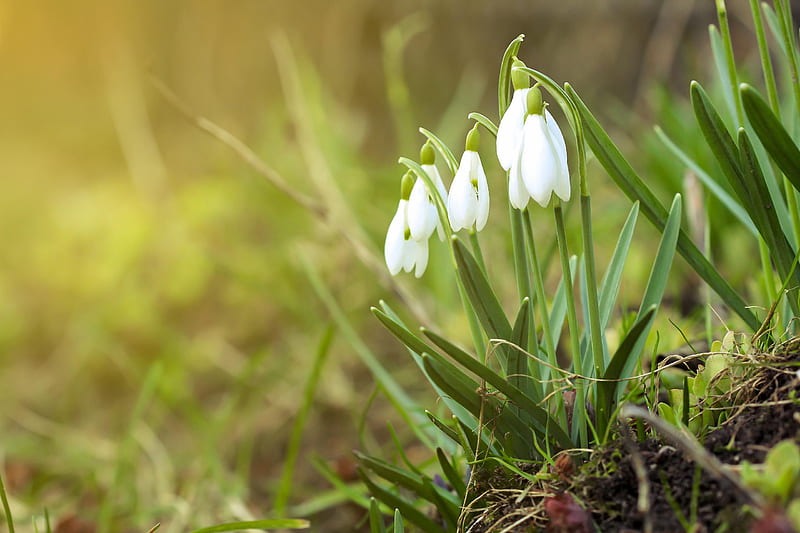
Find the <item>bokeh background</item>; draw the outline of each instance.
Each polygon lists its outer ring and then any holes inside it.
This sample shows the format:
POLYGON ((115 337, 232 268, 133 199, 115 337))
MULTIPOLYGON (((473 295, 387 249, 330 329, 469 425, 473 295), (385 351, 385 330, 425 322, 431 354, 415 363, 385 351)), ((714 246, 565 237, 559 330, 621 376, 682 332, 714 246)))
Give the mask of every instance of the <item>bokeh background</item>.
MULTIPOLYGON (((706 28, 716 17, 711 0, 432 1, 327 0, 19 1, 0 1, 0 387, 0 454, 13 507, 23 530, 46 509, 61 531, 145 531, 158 521, 169 532, 235 519, 271 516, 289 435, 317 347, 332 319, 302 265, 310 263, 363 340, 406 387, 425 402, 428 392, 400 350, 367 312, 380 297, 398 302, 393 286, 354 251, 348 234, 379 260, 385 228, 396 204, 400 154, 414 156, 422 140, 416 127, 432 128, 458 152, 473 109, 496 119, 496 72, 506 43, 525 32, 522 59, 557 80, 571 82, 623 146, 634 146, 667 93, 684 94, 690 77, 701 78, 711 69, 706 28), (172 89, 185 107, 239 137, 294 189, 331 208, 325 221, 289 200, 230 149, 195 126, 154 88, 154 81, 172 89)), ((304 431, 289 511, 312 517, 314 531, 352 531, 362 512, 342 504, 310 461, 315 456, 346 479, 352 479, 351 448, 392 446, 385 421, 397 418, 342 335, 336 332, 304 431)), ((456 302, 434 261, 423 283, 399 279, 436 322, 457 335, 462 326, 449 310, 456 302)), ((617 193, 599 194, 597 209, 617 225, 628 206, 617 193)), ((750 41, 745 2, 729 2, 735 41, 750 41)), ((503 193, 502 176, 493 170, 498 200, 503 193)), ((409 456, 425 455, 407 442, 409 456)))

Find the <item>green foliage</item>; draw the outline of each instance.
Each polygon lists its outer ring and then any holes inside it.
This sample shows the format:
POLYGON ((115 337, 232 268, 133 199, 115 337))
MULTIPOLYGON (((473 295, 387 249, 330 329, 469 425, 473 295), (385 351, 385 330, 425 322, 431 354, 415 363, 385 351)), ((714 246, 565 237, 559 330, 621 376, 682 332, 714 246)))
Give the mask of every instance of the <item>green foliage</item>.
MULTIPOLYGON (((581 255, 570 256, 563 206, 556 200, 553 207, 561 276, 558 292, 547 291, 542 273, 553 266, 540 262, 530 208, 510 211, 510 238, 517 292, 513 297, 502 296, 495 285, 498 273, 486 268, 478 234, 471 230, 468 240, 453 234, 448 243, 466 321, 471 327, 474 346, 470 350, 423 326, 420 337, 384 305, 372 312, 407 348, 434 389, 454 414, 450 423, 428 412, 428 418, 448 441, 461 447, 463 455, 476 458, 473 469, 490 460, 506 465, 515 460, 550 461, 554 451, 601 444, 613 436, 613 420, 623 399, 642 390, 634 383, 650 329, 664 297, 675 253, 679 252, 691 268, 753 333, 762 325, 750 306, 699 246, 681 226, 684 203, 676 194, 669 210, 634 169, 574 89, 514 60, 522 42, 520 37, 510 44, 501 63, 498 93, 501 117, 510 103, 511 75, 527 74, 558 103, 572 127, 576 159, 572 178, 580 185, 581 255), (601 284, 597 280, 587 164, 587 147, 633 205, 601 284), (609 353, 608 329, 640 209, 662 236, 634 320, 619 335, 613 355, 609 353), (576 399, 569 412, 556 382, 574 388, 576 399), (563 334, 570 362, 560 368, 555 351, 563 334), (585 322, 578 323, 578 302, 583 307, 585 322), (569 327, 561 332, 565 316, 569 327)), ((795 289, 800 286, 800 272, 796 268, 800 230, 800 213, 795 197, 800 181, 797 125, 782 118, 771 82, 769 103, 751 86, 737 82, 744 77, 737 71, 724 8, 719 9, 720 32, 712 28, 710 36, 724 104, 722 112, 699 83, 691 82, 691 104, 700 132, 698 145, 684 149, 661 129, 656 133, 678 165, 691 169, 717 202, 753 236, 761 254, 765 292, 772 309, 768 317, 792 331, 794 317, 800 315, 795 289)), ((662 418, 699 434, 718 423, 727 406, 722 400, 740 375, 731 355, 735 348, 732 333, 704 361, 700 370, 673 383, 665 376, 670 402, 657 404, 662 418)), ((447 528, 458 514, 446 501, 449 493, 458 501, 469 498, 470 484, 444 450, 436 448, 437 463, 452 487, 449 492, 430 491, 425 475, 404 473, 368 456, 358 455, 362 469, 437 506, 447 528)), ((769 23, 781 38, 790 69, 798 62, 789 9, 780 1, 774 15, 765 7, 769 23)), ((380 487, 363 474, 386 506, 411 512, 413 505, 400 493, 380 487)), ((453 173, 456 157, 434 133, 420 129, 433 142, 453 173)), ((495 136, 499 131, 491 119, 476 111, 468 116, 495 136)), ((787 116, 797 117, 800 107, 800 85, 793 79, 793 94, 797 97, 787 116)), ((404 157, 400 162, 424 179, 418 164, 404 157)), ((798 475, 793 471, 778 474, 782 488, 798 475)), ((429 527, 410 515, 405 517, 427 531, 429 527)), ((448 227, 445 212, 438 206, 442 225, 448 227)), ((644 398, 651 406, 656 398, 644 398)), ((763 70, 771 76, 771 65, 763 70)))
POLYGON ((761 493, 769 503, 787 509, 787 515, 796 528, 800 525, 798 510, 800 503, 800 448, 793 440, 784 440, 775 445, 768 453, 763 465, 754 465, 746 461, 742 462, 741 476, 744 483, 761 493))

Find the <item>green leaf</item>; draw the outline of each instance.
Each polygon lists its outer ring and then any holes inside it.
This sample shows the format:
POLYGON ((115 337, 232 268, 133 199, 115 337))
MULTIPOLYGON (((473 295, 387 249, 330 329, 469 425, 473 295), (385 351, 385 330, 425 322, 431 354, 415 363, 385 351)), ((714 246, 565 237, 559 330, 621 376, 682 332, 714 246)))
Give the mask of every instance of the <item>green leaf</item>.
POLYGON ((432 381, 426 372, 420 356, 425 352, 441 361, 442 357, 434 349, 413 333, 403 324, 399 320, 396 315, 385 302, 381 302, 383 311, 373 307, 371 309, 373 313, 382 323, 392 333, 409 349, 415 361, 426 376, 436 392, 440 396, 451 411, 466 423, 469 421, 469 415, 457 402, 453 402, 442 390, 437 384, 432 381))
POLYGON ((598 429, 603 433, 608 426, 608 422, 613 412, 617 395, 616 390, 619 388, 624 389, 624 383, 617 382, 623 374, 623 370, 634 354, 636 347, 649 330, 655 315, 656 310, 655 306, 651 306, 633 325, 614 354, 603 376, 604 381, 598 382, 597 391, 598 398, 596 407, 598 423, 598 429))
POLYGON ((466 493, 466 485, 463 476, 459 474, 450 462, 442 449, 437 447, 436 451, 437 459, 445 477, 453 488, 460 499, 463 499, 466 493))
POLYGON ((469 299, 472 304, 480 322, 489 337, 493 338, 510 339, 512 328, 503 310, 501 305, 488 280, 473 256, 459 238, 454 236, 452 240, 458 271, 469 299))
POLYGON ((212 533, 240 531, 255 529, 305 529, 311 526, 307 520, 295 519, 265 519, 267 520, 244 521, 225 523, 213 526, 201 528, 194 531, 191 533, 212 533))
POLYGON ((376 318, 409 349, 418 354, 421 354, 425 352, 432 353, 433 349, 421 339, 402 324, 390 317, 383 311, 375 307, 371 307, 371 311, 376 318))
POLYGON ((399 509, 395 509, 394 518, 393 529, 394 533, 404 533, 404 526, 403 522, 402 515, 399 509))
POLYGON ((371 533, 386 533, 382 514, 381 514, 377 500, 374 498, 370 498, 369 519, 371 533))
POLYGON ((431 495, 424 485, 422 477, 380 459, 368 456, 357 451, 353 451, 360 465, 369 469, 382 478, 397 486, 405 488, 424 498, 429 499, 431 495))
POLYGON ((511 68, 514 58, 516 57, 521 44, 524 38, 524 34, 520 34, 510 43, 505 51, 501 62, 498 85, 498 100, 500 116, 502 116, 509 105, 510 99, 511 87, 510 82, 511 68))
POLYGON ((572 447, 572 443, 566 433, 555 421, 548 412, 527 396, 519 389, 461 349, 434 332, 427 330, 422 331, 433 342, 467 370, 481 378, 507 397, 509 401, 516 405, 530 416, 536 424, 536 428, 543 437, 551 436, 560 449, 572 447))
POLYGON ((613 254, 601 285, 599 300, 601 323, 601 328, 605 328, 610 318, 611 313, 616 302, 625 263, 638 217, 639 207, 638 200, 633 205, 619 235, 613 254))
POLYGON ((511 439, 508 443, 503 442, 504 448, 510 442, 512 449, 506 451, 515 454, 521 458, 532 458, 533 454, 530 431, 526 424, 517 416, 494 398, 487 395, 482 395, 477 392, 479 388, 478 384, 452 365, 436 360, 425 354, 423 360, 427 374, 447 394, 455 401, 472 413, 475 418, 479 420, 484 413, 483 424, 490 428, 499 441, 507 436, 511 439))
MULTIPOLYGON (((597 158, 608 174, 626 195, 634 201, 640 201, 640 208, 645 215, 659 230, 663 232, 667 217, 667 211, 622 155, 592 114, 571 86, 567 86, 566 91, 575 104, 583 124, 587 142, 597 158)), ((736 293, 691 240, 685 232, 681 231, 678 238, 678 250, 690 265, 709 285, 748 325, 754 331, 759 328, 760 323, 752 311, 748 309, 743 299, 736 293)))
MULTIPOLYGON (((537 365, 530 366, 527 355, 520 350, 509 349, 507 353, 507 376, 510 383, 520 389, 528 396, 538 401, 541 397, 538 378, 537 365)), ((524 349, 529 345, 528 333, 530 329, 531 311, 530 298, 524 298, 516 318, 510 340, 511 343, 524 349)))
POLYGON ((740 84, 740 91, 746 114, 757 136, 771 157, 794 187, 795 189, 800 190, 800 151, 790 135, 784 127, 779 117, 774 114, 767 103, 754 88, 746 84, 740 84))
POLYGON ((470 442, 463 442, 459 433, 429 411, 425 412, 431 422, 445 435, 452 440, 455 444, 460 446, 467 452, 471 451, 474 455, 474 450, 470 442))
POLYGON ((692 159, 679 147, 672 141, 660 127, 655 127, 656 134, 666 147, 692 171, 709 191, 755 236, 758 236, 758 232, 749 215, 739 202, 735 199, 692 159))
POLYGON ((458 161, 447 145, 433 133, 424 128, 420 127, 419 131, 428 138, 437 150, 443 157, 452 175, 455 175, 458 167, 458 161))
POLYGON ((427 533, 445 533, 444 529, 420 511, 415 508, 413 504, 409 502, 397 495, 381 487, 372 481, 360 467, 358 471, 360 477, 372 495, 390 508, 398 509, 406 518, 427 533))

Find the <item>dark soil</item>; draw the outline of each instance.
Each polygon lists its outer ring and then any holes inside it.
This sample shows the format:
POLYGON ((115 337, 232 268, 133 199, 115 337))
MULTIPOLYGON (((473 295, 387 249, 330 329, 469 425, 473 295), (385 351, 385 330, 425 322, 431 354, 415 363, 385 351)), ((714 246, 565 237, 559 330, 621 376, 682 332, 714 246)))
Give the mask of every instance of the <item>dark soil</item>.
MULTIPOLYGON (((548 501, 553 502, 555 494, 568 495, 590 513, 595 526, 602 532, 633 531, 671 532, 694 531, 719 531, 742 532, 752 531, 755 518, 748 494, 727 481, 703 470, 682 452, 653 434, 642 442, 620 438, 604 449, 596 451, 571 479, 539 484, 523 495, 516 489, 505 500, 499 492, 484 499, 485 504, 492 512, 492 516, 479 516, 481 524, 470 532, 499 531, 530 532, 546 526, 551 532, 591 530, 580 528, 566 529, 555 526, 556 517, 546 512, 548 501), (646 498, 639 501, 644 489, 646 498)), ((767 363, 731 393, 730 400, 739 406, 722 425, 705 435, 704 447, 724 464, 735 465, 745 461, 761 463, 770 449, 781 440, 792 439, 800 445, 800 398, 800 380, 796 367, 786 365, 800 360, 800 341, 795 340, 782 346, 762 358, 767 363)), ((517 482, 508 484, 508 488, 518 489, 517 482)))

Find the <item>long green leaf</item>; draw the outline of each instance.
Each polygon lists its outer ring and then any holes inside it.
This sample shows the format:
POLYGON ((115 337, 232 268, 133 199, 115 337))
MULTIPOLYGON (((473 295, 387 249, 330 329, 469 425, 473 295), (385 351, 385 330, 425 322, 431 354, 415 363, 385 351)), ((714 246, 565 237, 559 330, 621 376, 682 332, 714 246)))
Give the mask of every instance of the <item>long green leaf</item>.
POLYGON ((395 509, 393 527, 393 533, 404 533, 405 530, 401 512, 399 509, 395 509))
POLYGON ((621 231, 610 262, 601 285, 599 300, 600 304, 601 325, 604 329, 607 325, 617 298, 625 263, 638 217, 639 207, 638 200, 633 205, 624 225, 621 231))
POLYGON ((425 486, 422 477, 415 474, 409 471, 377 458, 365 455, 357 451, 353 451, 360 465, 370 470, 385 480, 391 482, 392 484, 409 490, 424 498, 429 499, 431 495, 425 486))
POLYGON ((463 499, 466 493, 466 485, 463 476, 459 474, 449 460, 446 454, 441 448, 437 448, 436 451, 437 459, 444 475, 455 491, 457 496, 461 499, 463 499))
POLYGON ((634 354, 636 347, 649 330, 654 318, 656 310, 656 306, 651 306, 634 324, 625 337, 613 356, 603 376, 604 381, 599 382, 597 386, 597 403, 596 410, 599 429, 604 433, 608 426, 608 422, 614 410, 614 404, 618 388, 624 389, 625 383, 617 382, 623 374, 623 370, 634 354))
POLYGON ((436 392, 443 400, 452 413, 454 414, 465 423, 470 424, 471 420, 469 414, 462 406, 455 402, 434 382, 430 378, 427 374, 421 358, 422 353, 426 353, 438 359, 442 359, 442 356, 405 326, 391 309, 386 302, 381 301, 382 310, 373 307, 372 312, 390 332, 394 334, 408 349, 418 366, 426 376, 436 392))
POLYGON ((757 136, 771 157, 794 187, 795 189, 800 190, 800 150, 784 127, 781 121, 772 111, 769 106, 753 87, 742 83, 740 90, 746 114, 757 136))
POLYGON ((267 530, 278 529, 305 529, 311 526, 308 521, 299 519, 265 519, 267 520, 243 521, 226 523, 208 527, 200 528, 191 533, 214 533, 238 531, 257 529, 267 530))
POLYGON ((688 168, 694 173, 703 184, 736 218, 744 226, 755 236, 758 236, 758 231, 746 211, 739 202, 735 199, 722 187, 687 154, 670 139, 660 127, 655 127, 656 134, 665 146, 688 168))
MULTIPOLYGON (((571 86, 566 85, 566 91, 575 104, 584 126, 587 142, 595 155, 608 174, 626 195, 634 201, 640 201, 642 213, 662 232, 667 220, 667 211, 625 159, 589 110, 571 86)), ((688 263, 731 308, 735 312, 740 316, 753 331, 757 330, 761 324, 742 299, 704 256, 686 233, 681 230, 678 240, 678 250, 688 263)))
POLYGON ((546 410, 541 407, 521 390, 480 362, 463 350, 434 332, 429 330, 423 330, 424 334, 433 342, 466 369, 484 380, 506 396, 509 400, 531 416, 537 425, 538 432, 544 437, 548 435, 554 438, 557 445, 562 448, 572 447, 571 441, 564 431, 550 415, 546 410))
POLYGON ((498 299, 485 275, 472 255, 459 238, 454 236, 452 240, 459 273, 468 296, 483 327, 487 334, 493 338, 510 339, 512 328, 506 316, 498 299))
POLYGON ((422 357, 426 371, 432 380, 454 400, 471 412, 476 419, 480 419, 482 412, 485 416, 483 422, 486 427, 494 428, 493 433, 500 440, 507 436, 511 439, 509 443, 503 442, 504 446, 511 443, 512 450, 506 449, 507 453, 512 453, 521 458, 532 458, 533 454, 530 431, 520 418, 491 396, 478 394, 479 384, 472 380, 454 366, 434 359, 426 354, 422 357))
POLYGON ((427 533, 446 533, 443 528, 423 513, 414 507, 414 505, 401 497, 381 487, 372 481, 363 470, 359 468, 358 471, 360 477, 372 495, 390 508, 399 509, 403 516, 427 533))
MULTIPOLYGON (((528 396, 537 401, 542 397, 538 379, 538 365, 529 365, 527 356, 519 350, 509 350, 507 356, 507 376, 510 383, 520 389, 528 396)), ((524 349, 529 345, 528 333, 531 328, 530 322, 532 318, 530 299, 524 298, 516 318, 510 340, 511 343, 524 349)))
POLYGON ((370 529, 370 533, 386 533, 383 517, 377 501, 374 497, 370 499, 369 517, 370 529))

